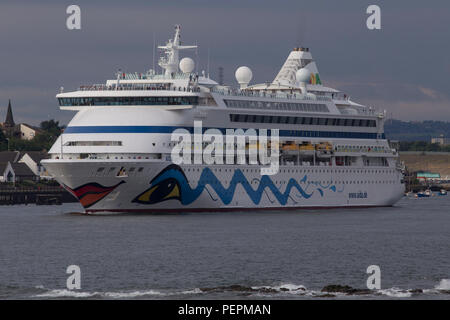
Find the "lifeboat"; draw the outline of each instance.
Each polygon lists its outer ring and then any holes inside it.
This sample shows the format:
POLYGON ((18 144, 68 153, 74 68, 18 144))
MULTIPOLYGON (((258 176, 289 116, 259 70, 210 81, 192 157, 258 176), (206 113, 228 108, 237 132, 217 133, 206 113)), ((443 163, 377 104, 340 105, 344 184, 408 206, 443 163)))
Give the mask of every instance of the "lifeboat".
POLYGON ((318 152, 318 154, 319 156, 330 157, 333 152, 333 148, 331 144, 327 142, 323 142, 325 143, 320 143, 316 145, 316 149, 318 152))

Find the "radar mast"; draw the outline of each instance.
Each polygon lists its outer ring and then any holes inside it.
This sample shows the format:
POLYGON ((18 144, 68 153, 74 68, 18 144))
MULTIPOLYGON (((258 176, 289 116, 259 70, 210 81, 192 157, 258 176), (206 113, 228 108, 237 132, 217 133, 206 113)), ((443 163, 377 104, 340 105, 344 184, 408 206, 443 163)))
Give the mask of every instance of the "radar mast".
POLYGON ((165 52, 165 57, 161 57, 158 62, 159 66, 165 70, 165 75, 169 77, 173 77, 178 71, 179 63, 179 50, 190 49, 194 49, 198 47, 196 45, 186 46, 182 46, 180 38, 181 36, 180 32, 182 27, 179 25, 175 25, 175 35, 173 39, 169 39, 165 46, 158 46, 159 49, 163 49, 165 52))

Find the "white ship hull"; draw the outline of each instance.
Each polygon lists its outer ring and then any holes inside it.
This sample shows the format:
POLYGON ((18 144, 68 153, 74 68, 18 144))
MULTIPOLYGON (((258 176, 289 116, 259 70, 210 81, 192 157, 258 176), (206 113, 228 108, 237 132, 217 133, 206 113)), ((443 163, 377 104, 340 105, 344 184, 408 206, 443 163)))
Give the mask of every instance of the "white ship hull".
POLYGON ((225 165, 217 165, 213 168, 200 165, 175 166, 169 162, 123 162, 46 160, 44 164, 52 175, 64 186, 79 198, 87 213, 108 212, 167 212, 270 209, 320 208, 391 206, 402 197, 404 190, 401 172, 390 168, 345 168, 317 166, 292 167, 292 166, 281 167, 278 174, 264 177, 263 181, 258 167, 254 165, 239 166, 225 165), (135 173, 130 173, 126 176, 115 176, 121 166, 136 167, 135 173), (96 172, 103 167, 101 173, 96 172), (139 173, 137 168, 143 168, 139 173))
POLYGON ((391 206, 399 199, 404 191, 402 169, 396 149, 386 140, 383 127, 386 113, 355 103, 343 92, 323 85, 317 66, 308 48, 294 48, 272 83, 250 84, 252 73, 248 67, 239 67, 235 74, 239 89, 217 83, 204 73, 194 73, 194 60, 187 58, 179 59, 179 51, 197 47, 180 45, 180 28, 177 24, 174 38, 159 48, 166 53, 158 63, 165 73, 157 75, 154 69, 144 73, 116 73, 116 79, 108 79, 105 84, 82 86, 76 91, 58 93, 57 98, 61 109, 77 112, 50 150, 51 158, 42 162, 54 178, 77 197, 88 213, 101 212, 123 212, 196 211, 391 206), (267 166, 264 148, 270 144, 270 150, 270 175, 261 175, 261 168, 267 166), (186 143, 181 162, 176 160, 181 142, 186 143), (257 159, 250 155, 257 150, 257 159), (223 165, 232 162, 240 165, 223 165), (179 141, 181 131, 183 140, 179 141))

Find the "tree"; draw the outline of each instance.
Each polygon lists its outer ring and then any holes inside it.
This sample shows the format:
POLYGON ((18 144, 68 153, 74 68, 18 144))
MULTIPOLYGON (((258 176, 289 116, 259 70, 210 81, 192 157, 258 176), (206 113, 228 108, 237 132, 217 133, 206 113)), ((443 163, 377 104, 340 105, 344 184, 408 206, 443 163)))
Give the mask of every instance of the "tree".
MULTIPOLYGON (((33 139, 29 140, 24 140, 17 137, 13 137, 9 139, 9 150, 20 151, 48 151, 62 132, 64 127, 59 125, 59 121, 55 121, 54 119, 46 121, 41 122, 40 127, 42 131, 37 134, 33 139)), ((0 151, 5 151, 8 147, 8 142, 2 131, 0 129, 0 151)))
POLYGON ((48 133, 53 136, 58 136, 61 134, 64 127, 59 125, 59 121, 56 121, 52 119, 50 120, 41 122, 40 124, 40 128, 44 131, 48 133))
POLYGON ((6 151, 8 148, 8 142, 6 137, 1 129, 0 130, 0 151, 6 151))

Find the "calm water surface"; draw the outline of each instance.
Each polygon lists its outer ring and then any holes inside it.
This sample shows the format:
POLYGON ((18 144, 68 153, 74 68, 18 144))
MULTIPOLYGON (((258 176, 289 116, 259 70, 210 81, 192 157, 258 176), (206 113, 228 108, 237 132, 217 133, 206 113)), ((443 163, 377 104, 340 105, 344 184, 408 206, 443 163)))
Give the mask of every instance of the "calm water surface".
POLYGON ((82 211, 78 204, 68 204, 61 206, 0 206, 0 299, 17 298, 84 298, 199 299, 246 298, 303 299, 316 298, 325 299, 320 291, 326 285, 337 284, 366 289, 366 270, 369 265, 378 265, 381 269, 381 290, 369 295, 353 295, 337 294, 335 298, 352 299, 368 298, 423 299, 450 299, 450 196, 437 196, 430 198, 414 199, 404 198, 394 207, 389 208, 255 212, 215 213, 198 213, 175 215, 125 215, 87 216, 73 213, 82 211), (69 292, 66 288, 66 267, 73 264, 81 266, 81 290, 69 292), (422 289, 422 294, 411 290, 422 289))

